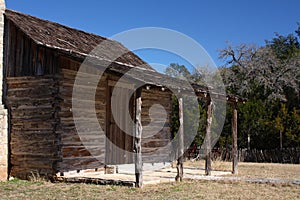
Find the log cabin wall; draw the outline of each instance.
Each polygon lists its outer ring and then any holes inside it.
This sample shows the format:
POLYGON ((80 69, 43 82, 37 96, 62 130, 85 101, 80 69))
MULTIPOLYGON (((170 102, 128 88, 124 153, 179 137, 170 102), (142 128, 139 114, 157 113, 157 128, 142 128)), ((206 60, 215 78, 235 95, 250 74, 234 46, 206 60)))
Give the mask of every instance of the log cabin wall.
POLYGON ((57 163, 60 159, 59 138, 55 131, 59 121, 57 117, 57 111, 59 110, 58 83, 58 78, 54 75, 58 72, 59 60, 58 53, 47 48, 36 44, 33 40, 28 37, 10 20, 6 19, 5 23, 4 44, 4 66, 5 86, 4 97, 5 105, 9 111, 9 164, 10 176, 14 176, 25 179, 34 174, 38 174, 44 176, 51 176, 57 172, 57 163))
MULTIPOLYGON (((114 120, 110 110, 111 93, 114 85, 119 79, 120 75, 109 73, 104 74, 98 84, 95 99, 95 105, 98 121, 104 132, 100 133, 90 129, 82 131, 80 136, 79 136, 74 123, 72 112, 72 93, 74 82, 76 76, 91 76, 91 74, 78 74, 77 70, 81 63, 67 58, 60 59, 61 67, 61 74, 59 94, 62 100, 60 106, 61 110, 58 114, 61 122, 57 131, 61 138, 62 161, 58 166, 58 170, 62 172, 66 171, 86 169, 92 169, 101 167, 105 164, 124 164, 133 163, 132 152, 133 154, 133 139, 130 126, 128 127, 129 133, 127 135, 116 126, 114 126, 114 120), (125 154, 117 149, 111 150, 113 145, 125 150, 125 154), (92 150, 92 154, 88 151, 92 150), (83 138, 85 142, 81 141, 83 138)), ((154 88, 150 90, 143 89, 142 96, 142 122, 144 126, 144 133, 142 141, 143 159, 146 162, 155 162, 163 160, 166 161, 170 156, 170 146, 167 146, 171 139, 170 122, 170 115, 172 107, 172 95, 170 91, 161 91, 161 88, 154 88), (152 119, 157 122, 152 126, 146 126, 150 123, 149 110, 153 104, 161 104, 166 111, 167 117, 166 122, 161 130, 157 131, 157 127, 153 126, 161 126, 162 116, 159 112, 153 114, 152 119), (151 133, 155 131, 157 132, 149 137, 147 134, 151 133), (154 151, 158 156, 153 156, 154 151)), ((134 87, 128 79, 124 84, 124 95, 117 98, 125 98, 128 89, 134 87)), ((131 110, 134 102, 130 101, 132 105, 122 105, 120 112, 117 117, 122 117, 122 112, 126 110, 126 106, 131 110)), ((87 110, 83 111, 88 116, 83 116, 82 121, 88 123, 91 116, 87 110)), ((83 90, 89 89, 90 82, 82 85, 83 90)), ((128 118, 120 121, 125 124, 126 119, 129 126, 128 118)))
POLYGON ((11 167, 10 175, 16 177, 26 179, 33 174, 35 174, 46 176, 51 176, 56 173, 57 163, 60 159, 59 146, 59 137, 56 133, 55 129, 59 122, 57 119, 57 112, 59 109, 58 86, 57 88, 58 82, 54 76, 32 77, 23 77, 6 77, 7 91, 6 106, 8 107, 10 116, 10 163, 11 167))
MULTIPOLYGON (((161 87, 152 87, 148 90, 143 86, 142 93, 142 123, 143 127, 142 140, 142 156, 143 162, 150 163, 170 161, 171 151, 171 146, 168 145, 172 138, 171 131, 171 126, 170 122, 172 107, 172 93, 168 90, 162 91, 161 87), (165 111, 161 110, 156 110, 150 117, 150 108, 156 104, 161 105, 165 111), (150 124, 151 120, 155 123, 150 124)), ((133 123, 131 128, 126 126, 127 134, 124 134, 124 132, 120 131, 118 127, 113 127, 114 131, 109 130, 106 137, 116 146, 125 150, 125 153, 120 153, 117 149, 113 149, 115 155, 107 155, 106 161, 110 164, 124 164, 133 163, 134 160, 132 156, 133 150, 133 142, 134 140, 132 131, 133 129, 133 123), (124 159, 119 157, 123 155, 124 159)), ((123 99, 126 103, 126 98, 130 98, 130 105, 122 105, 120 112, 115 117, 122 118, 123 112, 128 110, 131 115, 131 120, 134 121, 134 115, 133 111, 134 105, 134 97, 126 97, 126 94, 129 93, 130 88, 134 88, 134 80, 133 84, 130 80, 123 79, 122 87, 124 87, 122 90, 123 94, 118 97, 123 99)), ((109 82, 115 82, 119 81, 119 76, 109 74, 109 82)), ((130 124, 127 119, 122 119, 120 123, 125 123, 130 124)), ((109 151, 111 147, 107 145, 106 149, 109 151)), ((107 122, 110 126, 115 123, 107 122)), ((109 115, 110 110, 107 110, 107 114, 109 115)))
MULTIPOLYGON (((102 140, 92 130, 86 133, 85 141, 89 140, 93 142, 83 144, 89 148, 83 146, 77 133, 73 119, 71 110, 73 85, 77 71, 80 65, 80 59, 76 59, 66 56, 62 53, 36 44, 33 40, 29 38, 17 27, 10 20, 6 20, 5 39, 5 56, 6 94, 6 105, 9 109, 10 113, 10 148, 11 154, 10 161, 11 175, 26 179, 32 173, 40 173, 40 175, 48 175, 66 171, 96 168, 103 165, 95 156, 90 154, 88 150, 91 150, 100 156, 101 149, 104 149, 102 140), (45 152, 42 151, 42 146, 37 145, 39 140, 43 141, 43 138, 54 137, 56 138, 49 139, 49 145, 45 147, 45 152), (39 104, 40 101, 39 97, 44 98, 42 91, 50 92, 46 102, 39 104), (42 117, 46 110, 53 114, 53 118, 46 119, 42 117), (56 74, 55 83, 52 84, 48 75, 51 74, 56 74), (38 127, 28 127, 31 124, 35 124, 38 127), (52 91, 54 84, 56 92, 52 91), (40 117, 42 123, 37 123, 40 117), (41 114, 33 116, 35 112, 41 114), (99 141, 102 144, 94 144, 99 141), (50 129, 44 130, 45 126, 50 129), (57 106, 53 109, 51 105, 57 106), (56 156, 54 160, 52 153, 56 156), (54 120, 57 124, 52 124, 54 120), (60 76, 56 76, 59 72, 60 76), (49 149, 51 145, 53 149, 49 149), (52 152, 51 156, 48 152, 52 152)), ((105 127, 105 84, 98 88, 97 93, 100 99, 96 103, 98 117, 101 127, 105 127)), ((89 116, 84 116, 87 120, 89 116)))
POLYGON ((171 129, 171 123, 172 99, 172 93, 167 90, 162 92, 161 88, 151 88, 150 90, 144 89, 142 91, 142 123, 143 127, 142 144, 142 152, 143 162, 154 163, 156 162, 169 161, 171 150, 171 146, 167 144, 172 140, 171 129), (151 117, 154 122, 150 127, 149 125, 150 121, 149 110, 154 104, 158 104, 162 106, 165 111, 161 110, 155 111, 151 117), (163 125, 162 122, 165 120, 166 121, 163 125), (167 113, 166 117, 163 113, 167 113), (162 126, 161 130, 158 129, 162 126))
MULTIPOLYGON (((62 57, 60 61, 61 63, 61 77, 59 81, 60 82, 59 95, 62 100, 60 104, 61 109, 58 115, 60 119, 60 124, 57 128, 57 134, 61 136, 61 151, 62 159, 58 166, 58 170, 61 172, 66 172, 75 170, 92 169, 98 168, 104 165, 105 149, 106 104, 106 85, 107 83, 105 75, 99 82, 98 87, 96 91, 95 102, 89 99, 85 99, 85 95, 80 99, 74 99, 77 100, 84 101, 92 104, 95 103, 95 107, 98 120, 104 132, 99 132, 91 128, 82 129, 79 136, 73 117, 72 106, 72 97, 73 87, 76 76, 88 77, 92 74, 78 73, 77 71, 81 63, 66 57, 62 57)), ((84 108, 78 108, 83 110, 83 116, 79 119, 84 123, 89 123, 93 117, 92 110, 88 110, 84 108)), ((81 83, 80 88, 84 91, 89 92, 91 82, 84 82, 86 83, 81 83)))

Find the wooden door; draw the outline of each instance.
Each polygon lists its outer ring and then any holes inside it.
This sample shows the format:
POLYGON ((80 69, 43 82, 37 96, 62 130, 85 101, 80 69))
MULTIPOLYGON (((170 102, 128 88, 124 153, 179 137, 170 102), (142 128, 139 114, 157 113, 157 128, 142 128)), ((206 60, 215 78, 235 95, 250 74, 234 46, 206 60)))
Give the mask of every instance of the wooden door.
POLYGON ((109 85, 109 91, 107 97, 108 97, 107 102, 107 123, 108 123, 107 127, 106 136, 107 140, 106 145, 106 164, 109 165, 122 164, 126 164, 133 163, 133 136, 132 138, 133 126, 132 120, 133 112, 133 98, 130 97, 131 92, 129 88, 117 88, 117 92, 115 91, 113 92, 114 87, 109 85), (111 98, 118 98, 112 105, 111 98), (116 122, 117 120, 123 128, 122 131, 116 122), (114 113, 116 114, 112 114, 112 110, 118 111, 114 113), (129 111, 130 117, 128 117, 128 109, 129 111), (127 104, 129 101, 129 105, 127 104))

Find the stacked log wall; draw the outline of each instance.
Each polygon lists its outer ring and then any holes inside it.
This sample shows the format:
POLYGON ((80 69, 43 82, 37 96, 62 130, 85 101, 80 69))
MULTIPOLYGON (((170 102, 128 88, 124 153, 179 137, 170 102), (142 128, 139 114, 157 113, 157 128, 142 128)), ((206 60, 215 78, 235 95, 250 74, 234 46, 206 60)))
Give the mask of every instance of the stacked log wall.
POLYGON ((143 88, 142 95, 142 124, 143 128, 142 143, 142 152, 143 162, 150 163, 160 162, 164 161, 165 162, 170 161, 171 151, 171 147, 170 142, 172 138, 171 131, 171 120, 170 120, 172 108, 172 93, 169 91, 162 91, 161 88, 152 88, 149 90, 143 88), (155 110, 153 114, 150 117, 150 108, 156 104, 163 106, 163 110, 155 110))
POLYGON ((26 179, 31 175, 35 174, 46 176, 51 176, 56 173, 57 163, 60 159, 59 146, 59 138, 55 131, 56 127, 59 122, 57 119, 58 101, 58 84, 57 79, 53 76, 44 76, 42 77, 12 77, 6 78, 7 88, 7 92, 6 105, 8 106, 10 117, 10 138, 9 138, 11 169, 10 175, 13 176, 26 179))
MULTIPOLYGON (((74 84, 76 76, 80 77, 91 77, 91 74, 79 73, 71 69, 65 68, 61 70, 62 75, 59 81, 59 95, 62 100, 59 105, 61 109, 58 115, 60 119, 60 123, 57 128, 56 133, 61 136, 61 144, 62 162, 59 163, 58 168, 59 172, 66 172, 75 170, 92 169, 98 168, 104 165, 105 155, 105 126, 106 114, 105 116, 106 108, 106 84, 105 77, 99 83, 96 91, 95 100, 91 99, 87 99, 84 95, 80 96, 80 99, 76 99, 72 96, 74 84), (95 117, 93 114, 94 110, 89 110, 84 107, 75 108, 78 112, 82 109, 82 117, 78 118, 78 123, 85 123, 84 129, 76 127, 73 115, 72 100, 96 105, 95 109, 98 121, 102 129, 102 132, 94 126, 96 124, 91 124, 91 127, 88 127, 95 117)), ((86 93, 91 92, 92 85, 96 83, 88 82, 80 82, 79 88, 83 94, 86 93)))

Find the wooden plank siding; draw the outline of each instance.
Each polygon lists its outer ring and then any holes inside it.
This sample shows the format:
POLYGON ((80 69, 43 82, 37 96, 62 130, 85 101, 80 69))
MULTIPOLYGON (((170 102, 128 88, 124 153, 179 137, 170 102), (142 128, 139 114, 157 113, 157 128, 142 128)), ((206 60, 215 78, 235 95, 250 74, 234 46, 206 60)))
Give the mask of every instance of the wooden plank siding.
POLYGON ((49 74, 54 74, 58 72, 59 60, 58 52, 52 50, 46 47, 37 44, 31 39, 27 36, 17 27, 10 20, 6 20, 5 27, 5 52, 4 57, 5 69, 5 73, 6 77, 31 76, 49 74))

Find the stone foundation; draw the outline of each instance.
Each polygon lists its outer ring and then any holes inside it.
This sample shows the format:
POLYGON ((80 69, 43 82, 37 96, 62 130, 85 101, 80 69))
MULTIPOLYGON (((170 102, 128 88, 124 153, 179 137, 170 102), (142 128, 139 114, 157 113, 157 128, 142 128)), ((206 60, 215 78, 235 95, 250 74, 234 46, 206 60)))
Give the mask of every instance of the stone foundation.
POLYGON ((7 111, 4 107, 2 102, 3 86, 3 56, 4 36, 4 18, 5 6, 5 2, 4 0, 0 0, 0 181, 4 181, 7 180, 8 176, 8 128, 7 111))
POLYGON ((3 108, 3 105, 0 109, 0 181, 6 181, 8 177, 8 144, 7 119, 7 110, 3 108))

